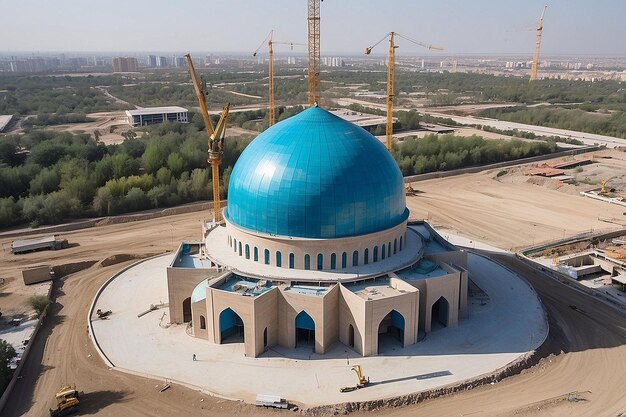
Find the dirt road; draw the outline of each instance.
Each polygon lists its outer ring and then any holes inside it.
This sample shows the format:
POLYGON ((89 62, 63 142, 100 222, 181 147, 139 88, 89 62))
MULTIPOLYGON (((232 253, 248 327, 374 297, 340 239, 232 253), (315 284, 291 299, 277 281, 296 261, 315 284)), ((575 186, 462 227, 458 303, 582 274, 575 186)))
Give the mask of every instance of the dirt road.
POLYGON ((623 389, 623 376, 626 369, 626 315, 569 287, 565 286, 530 268, 513 257, 497 256, 496 260, 527 278, 537 291, 548 312, 550 324, 550 334, 543 350, 549 355, 538 364, 519 375, 508 378, 496 384, 477 388, 470 391, 430 401, 414 406, 377 412, 382 416, 394 417, 414 415, 467 416, 477 417, 490 416, 576 416, 603 417, 615 416, 626 410, 626 393, 623 389), (568 401, 569 393, 576 392, 581 401, 568 401))

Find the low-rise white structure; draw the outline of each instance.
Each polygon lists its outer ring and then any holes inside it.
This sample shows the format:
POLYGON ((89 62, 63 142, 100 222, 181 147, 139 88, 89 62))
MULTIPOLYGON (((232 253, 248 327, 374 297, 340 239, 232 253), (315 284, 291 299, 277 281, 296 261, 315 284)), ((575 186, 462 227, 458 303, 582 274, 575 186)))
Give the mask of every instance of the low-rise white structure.
POLYGON ((182 123, 189 123, 188 114, 188 109, 176 106, 171 106, 169 107, 160 107, 144 108, 133 110, 126 110, 127 121, 131 126, 136 127, 159 123, 167 121, 182 123))

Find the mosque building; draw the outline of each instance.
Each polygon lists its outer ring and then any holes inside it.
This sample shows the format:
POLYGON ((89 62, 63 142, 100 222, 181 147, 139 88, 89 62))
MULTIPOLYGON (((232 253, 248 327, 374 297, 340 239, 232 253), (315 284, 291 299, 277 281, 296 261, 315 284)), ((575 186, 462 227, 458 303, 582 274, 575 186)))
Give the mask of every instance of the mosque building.
POLYGON ((455 326, 467 313, 468 274, 466 253, 450 245, 425 222, 409 222, 403 178, 395 161, 383 145, 367 131, 315 105, 268 129, 251 142, 238 159, 230 176, 227 205, 224 209, 224 223, 205 223, 202 242, 183 242, 167 271, 170 323, 187 323, 189 333, 210 343, 244 343, 246 356, 256 357, 273 347, 292 348, 309 346, 318 354, 325 354, 334 343, 342 343, 364 356, 380 354, 383 341, 403 347, 417 343, 423 335, 442 326, 455 326))

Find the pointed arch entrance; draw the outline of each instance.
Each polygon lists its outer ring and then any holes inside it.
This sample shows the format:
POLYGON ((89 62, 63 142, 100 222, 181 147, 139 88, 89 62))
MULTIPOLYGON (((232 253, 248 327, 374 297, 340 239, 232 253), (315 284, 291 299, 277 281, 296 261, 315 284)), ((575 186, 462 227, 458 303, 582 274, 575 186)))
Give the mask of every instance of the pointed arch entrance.
POLYGON ((378 329, 378 353, 380 354, 386 351, 404 347, 405 327, 405 320, 403 315, 395 310, 391 310, 380 322, 378 329))
POLYGON ((191 322, 192 320, 191 298, 192 297, 187 297, 183 302, 182 306, 183 310, 183 322, 186 323, 191 322))
POLYGON ((442 296, 433 304, 431 312, 431 331, 438 328, 447 327, 449 324, 449 303, 445 297, 442 296))
POLYGON ((219 318, 220 342, 221 344, 232 343, 242 343, 245 341, 244 324, 240 316, 230 308, 227 308, 221 312, 219 318))
POLYGON ((296 347, 310 346, 315 347, 315 323, 313 319, 309 314, 302 310, 296 317, 295 322, 295 327, 296 347))

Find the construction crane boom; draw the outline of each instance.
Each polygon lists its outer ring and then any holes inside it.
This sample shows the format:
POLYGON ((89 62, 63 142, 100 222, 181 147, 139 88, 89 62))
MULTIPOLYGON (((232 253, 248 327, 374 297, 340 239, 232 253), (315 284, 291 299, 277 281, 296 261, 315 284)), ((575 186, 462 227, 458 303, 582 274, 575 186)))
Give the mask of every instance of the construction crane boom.
POLYGON ((212 135, 214 132, 213 128, 211 124, 206 105, 205 93, 199 80, 198 80, 196 72, 190 54, 187 54, 183 56, 186 60, 189 71, 191 75, 194 87, 201 111, 205 126, 207 131, 209 135, 212 135))
POLYGON ((289 42, 281 42, 273 41, 273 29, 253 53, 255 57, 259 51, 266 42, 267 42, 269 54, 269 68, 268 72, 269 86, 269 98, 268 125, 272 126, 276 121, 274 93, 274 72, 273 49, 274 44, 290 45, 292 50, 295 45, 301 46, 305 46, 304 44, 289 42))
POLYGON ((212 180, 214 211, 214 222, 222 222, 219 177, 219 167, 221 163, 223 154, 223 144, 227 120, 230 104, 225 105, 215 128, 212 126, 206 105, 205 93, 202 85, 198 79, 190 54, 184 54, 196 93, 207 132, 208 140, 208 161, 212 169, 212 180))
POLYGON ((374 47, 375 47, 388 37, 389 37, 389 49, 387 79, 387 97, 386 102, 387 106, 386 125, 386 147, 390 152, 392 148, 393 116, 394 81, 395 75, 395 50, 397 47, 395 44, 395 36, 400 37, 417 45, 425 48, 431 50, 443 51, 443 48, 435 45, 422 43, 406 36, 394 32, 390 32, 372 46, 365 48, 365 54, 369 55, 374 47))
POLYGON ((541 42, 543 26, 543 22, 545 13, 547 7, 545 5, 540 17, 538 26, 536 30, 536 38, 535 47, 531 69, 530 78, 529 82, 535 81, 537 78, 539 57, 541 42))
POLYGON ((320 67, 320 0, 308 0, 308 105, 312 105, 319 102, 320 94, 320 85, 319 81, 320 67))

